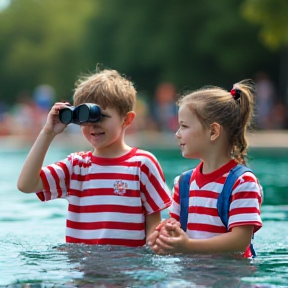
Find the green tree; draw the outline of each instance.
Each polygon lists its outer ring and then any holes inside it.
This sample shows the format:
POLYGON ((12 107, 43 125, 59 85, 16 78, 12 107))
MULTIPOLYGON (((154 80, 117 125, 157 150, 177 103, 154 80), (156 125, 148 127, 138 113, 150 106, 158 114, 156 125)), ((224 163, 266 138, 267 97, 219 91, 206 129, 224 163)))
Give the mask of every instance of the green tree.
POLYGON ((288 0, 246 0, 243 4, 242 8, 243 14, 248 20, 260 27, 259 32, 259 38, 261 42, 262 42, 273 51, 279 50, 281 54, 280 63, 280 71, 279 75, 280 81, 280 95, 283 95, 283 98, 286 98, 286 103, 288 103, 288 15, 287 17, 288 9, 288 0))
POLYGON ((56 88, 59 98, 66 98, 71 95, 73 86, 78 74, 82 67, 81 58, 82 51, 81 48, 83 40, 83 32, 85 21, 94 10, 95 5, 93 0, 87 0, 83 1, 79 0, 63 0, 59 1, 45 0, 38 1, 28 0, 13 0, 7 9, 0 12, 0 39, 1 43, 0 50, 0 95, 11 103, 16 99, 18 91, 25 90, 32 91, 39 84, 49 84, 56 88))
POLYGON ((24 89, 31 91, 38 85, 44 83, 52 85, 57 91, 58 99, 70 98, 74 83, 81 72, 85 73, 94 70, 98 64, 110 68, 114 68, 131 77, 139 90, 147 90, 152 96, 157 83, 164 81, 172 81, 180 90, 197 88, 206 84, 220 85, 228 89, 238 80, 249 77, 259 70, 269 71, 276 80, 278 76, 279 52, 270 50, 262 45, 258 39, 259 27, 247 22, 240 14, 241 0, 220 0, 216 1, 206 0, 148 0, 144 1, 126 0, 40 0, 13 0, 8 8, 0 12, 0 97, 5 97, 11 103, 15 101, 17 93, 24 89))
POLYGON ((188 0, 149 0, 143 1, 119 0, 106 0, 99 3, 99 16, 92 18, 87 28, 86 46, 92 64, 99 63, 122 70, 133 78, 140 89, 148 89, 151 93, 154 87, 161 81, 173 81, 179 89, 194 88, 207 84, 220 85, 229 88, 235 82, 243 78, 251 77, 259 70, 277 71, 278 54, 265 48, 257 39, 258 29, 244 20, 240 13, 241 1, 223 0, 219 1, 201 0, 192 1, 188 0))

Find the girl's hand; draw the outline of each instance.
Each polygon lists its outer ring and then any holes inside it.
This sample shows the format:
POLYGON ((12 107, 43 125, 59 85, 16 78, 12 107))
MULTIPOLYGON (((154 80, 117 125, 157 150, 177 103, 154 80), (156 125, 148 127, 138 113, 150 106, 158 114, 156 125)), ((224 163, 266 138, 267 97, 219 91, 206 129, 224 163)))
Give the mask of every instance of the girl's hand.
POLYGON ((180 222, 174 223, 170 223, 168 222, 160 231, 158 236, 154 243, 154 245, 150 247, 155 253, 160 254, 165 254, 182 253, 187 252, 189 251, 188 246, 190 240, 186 233, 182 230, 178 224, 180 222))
POLYGON ((173 231, 168 231, 166 228, 166 224, 169 223, 180 226, 181 225, 178 221, 173 218, 168 218, 170 219, 166 219, 159 224, 152 233, 148 236, 147 241, 146 241, 148 246, 153 250, 152 248, 155 244, 155 242, 159 235, 161 233, 167 236, 173 236, 173 231))
POLYGON ((54 105, 51 109, 47 117, 46 123, 43 129, 44 133, 52 135, 56 135, 59 134, 64 131, 64 130, 67 126, 67 125, 62 123, 59 118, 59 113, 60 109, 66 108, 66 107, 71 105, 67 102, 58 102, 54 104, 54 105))

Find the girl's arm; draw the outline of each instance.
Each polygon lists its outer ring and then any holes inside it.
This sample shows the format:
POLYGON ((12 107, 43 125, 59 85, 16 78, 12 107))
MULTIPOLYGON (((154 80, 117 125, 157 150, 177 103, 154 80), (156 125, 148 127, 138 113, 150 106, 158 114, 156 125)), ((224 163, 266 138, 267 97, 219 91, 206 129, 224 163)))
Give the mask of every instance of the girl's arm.
POLYGON ((41 170, 44 160, 45 156, 50 145, 56 135, 60 133, 65 129, 67 125, 63 124, 59 119, 59 112, 60 108, 67 106, 63 103, 56 103, 51 109, 48 115, 46 123, 43 129, 38 136, 27 157, 25 161, 17 182, 17 188, 21 191, 25 193, 30 193, 40 191, 44 189, 43 184, 40 175, 41 170))
POLYGON ((232 228, 232 231, 224 234, 207 239, 193 239, 189 238, 185 232, 178 226, 168 223, 166 225, 166 229, 170 230, 174 232, 174 236, 168 236, 160 233, 154 244, 151 248, 155 253, 160 254, 183 253, 208 254, 216 253, 235 252, 244 252, 248 246, 250 244, 254 226, 250 225, 239 226, 232 228))

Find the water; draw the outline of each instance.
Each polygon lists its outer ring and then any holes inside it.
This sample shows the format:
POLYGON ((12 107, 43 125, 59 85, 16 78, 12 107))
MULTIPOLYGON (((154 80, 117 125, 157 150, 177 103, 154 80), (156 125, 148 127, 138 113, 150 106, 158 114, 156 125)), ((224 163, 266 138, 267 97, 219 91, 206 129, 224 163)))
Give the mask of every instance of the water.
MULTIPOLYGON (((207 255, 197 256, 191 255, 157 256, 145 248, 129 248, 105 246, 94 246, 65 244, 64 240, 66 211, 68 206, 66 200, 58 200, 45 203, 38 201, 36 195, 25 195, 17 190, 16 182, 27 151, 0 151, 1 166, 0 171, 0 273, 0 287, 34 288, 51 287, 160 287, 195 287, 199 288, 214 287, 260 288, 288 287, 288 161, 288 149, 277 150, 252 150, 250 164, 260 180, 265 192, 264 203, 262 207, 263 228, 255 235, 255 247, 259 256, 253 260, 243 259, 237 255, 215 256, 207 255)), ((173 178, 182 171, 196 165, 197 161, 190 161, 182 158, 178 150, 153 150, 164 170, 169 186, 173 184, 173 178)), ((52 149, 47 155, 46 164, 59 160, 66 156, 70 151, 52 149)), ((168 217, 166 211, 162 217, 168 217)))

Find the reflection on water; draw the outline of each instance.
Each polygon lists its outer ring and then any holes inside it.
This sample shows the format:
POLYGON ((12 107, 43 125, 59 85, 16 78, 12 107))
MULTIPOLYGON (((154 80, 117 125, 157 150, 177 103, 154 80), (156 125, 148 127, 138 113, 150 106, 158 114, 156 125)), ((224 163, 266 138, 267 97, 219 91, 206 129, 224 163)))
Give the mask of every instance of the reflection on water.
MULTIPOLYGON (((42 203, 33 195, 26 195, 17 191, 16 181, 27 151, 9 152, 0 152, 1 163, 6 163, 0 167, 0 195, 1 199, 0 220, 0 287, 34 288, 51 287, 156 287, 195 287, 199 288, 214 287, 266 288, 283 287, 288 287, 288 251, 287 247, 288 239, 288 205, 287 201, 288 185, 288 178, 286 174, 288 170, 288 153, 273 160, 273 155, 256 155, 251 165, 263 185, 265 193, 265 200, 262 209, 263 228, 255 236, 255 247, 258 253, 258 257, 251 261, 235 255, 218 256, 192 255, 156 256, 148 249, 143 247, 134 249, 122 247, 80 245, 64 243, 65 223, 67 204, 65 200, 61 200, 42 203)), ((155 151, 164 170, 169 185, 171 186, 176 175, 197 163, 179 157, 178 151, 155 151)), ((51 151, 48 155, 47 163, 53 162, 67 156, 68 151, 51 151)), ((162 214, 164 218, 168 216, 167 211, 162 214)))

